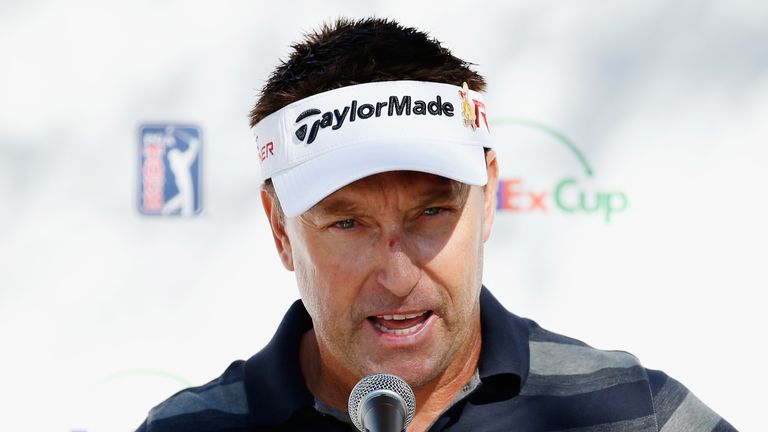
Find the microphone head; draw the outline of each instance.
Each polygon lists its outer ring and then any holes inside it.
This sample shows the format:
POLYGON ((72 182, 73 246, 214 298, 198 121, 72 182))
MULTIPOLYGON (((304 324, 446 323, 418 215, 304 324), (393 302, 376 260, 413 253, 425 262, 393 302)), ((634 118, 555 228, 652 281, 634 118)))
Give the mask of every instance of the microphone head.
POLYGON ((348 407, 349 416, 357 429, 364 432, 363 415, 362 408, 370 398, 383 394, 396 395, 398 399, 402 399, 403 409, 405 413, 404 426, 406 427, 413 419, 416 406, 414 393, 408 384, 403 380, 395 375, 383 373, 377 373, 363 377, 355 386, 349 396, 348 407))

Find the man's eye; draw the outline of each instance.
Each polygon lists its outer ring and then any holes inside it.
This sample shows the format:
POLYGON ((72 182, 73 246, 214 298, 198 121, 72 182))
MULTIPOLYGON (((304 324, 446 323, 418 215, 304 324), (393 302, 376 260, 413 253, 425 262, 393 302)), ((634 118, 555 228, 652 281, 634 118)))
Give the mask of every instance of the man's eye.
POLYGON ((443 211, 443 209, 439 207, 432 207, 424 210, 424 215, 431 216, 437 215, 443 211))
POLYGON ((335 227, 342 229, 350 229, 355 227, 356 223, 356 221, 352 219, 349 219, 345 220, 339 221, 334 224, 335 227))

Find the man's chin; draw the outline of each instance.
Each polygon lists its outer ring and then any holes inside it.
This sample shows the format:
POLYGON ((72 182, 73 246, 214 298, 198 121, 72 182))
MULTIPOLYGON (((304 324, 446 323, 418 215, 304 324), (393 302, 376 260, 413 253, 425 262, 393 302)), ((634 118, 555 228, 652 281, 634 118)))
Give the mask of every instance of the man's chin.
POLYGON ((417 362, 397 360, 381 362, 366 366, 364 375, 368 375, 376 373, 387 373, 397 376, 405 381, 414 389, 422 387, 435 379, 440 373, 437 366, 430 362, 422 360, 417 362))

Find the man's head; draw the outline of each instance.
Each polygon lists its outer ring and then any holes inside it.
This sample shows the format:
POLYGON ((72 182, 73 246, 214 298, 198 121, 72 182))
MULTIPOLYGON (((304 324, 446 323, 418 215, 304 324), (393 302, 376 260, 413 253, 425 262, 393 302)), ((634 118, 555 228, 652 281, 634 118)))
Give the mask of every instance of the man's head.
POLYGON ((306 37, 305 42, 294 45, 293 55, 272 74, 250 116, 256 129, 265 184, 262 198, 282 261, 289 270, 295 271, 301 296, 313 320, 319 358, 326 372, 348 383, 365 374, 382 371, 397 374, 417 388, 454 374, 480 352, 479 293, 481 283, 483 244, 489 235, 494 213, 497 172, 495 154, 484 148, 489 141, 482 96, 472 90, 484 90, 485 82, 474 70, 424 33, 387 20, 369 19, 356 22, 342 20, 306 37))
POLYGON ((466 82, 470 89, 481 92, 485 91, 486 83, 483 77, 469 68, 470 64, 454 56, 437 41, 417 29, 403 26, 391 20, 370 18, 357 21, 341 19, 330 25, 325 25, 318 31, 307 35, 304 41, 294 44, 289 59, 278 66, 262 89, 260 97, 250 114, 250 124, 252 128, 262 119, 291 103, 322 92, 356 84, 385 81, 406 80, 446 83, 457 85, 466 82))

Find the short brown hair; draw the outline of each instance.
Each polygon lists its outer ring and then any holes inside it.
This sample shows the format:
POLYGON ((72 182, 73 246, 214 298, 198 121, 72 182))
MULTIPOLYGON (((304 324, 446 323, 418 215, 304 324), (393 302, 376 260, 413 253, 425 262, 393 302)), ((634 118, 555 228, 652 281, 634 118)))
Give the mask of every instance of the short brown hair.
POLYGON ((288 59, 277 67, 264 86, 257 102, 250 113, 250 126, 255 126, 261 119, 291 103, 321 92, 356 84, 381 81, 404 80, 428 81, 453 84, 461 86, 464 81, 474 91, 484 91, 486 86, 484 78, 470 68, 471 64, 454 56, 436 40, 426 33, 411 27, 405 27, 391 19, 371 18, 355 20, 341 18, 330 24, 325 24, 318 31, 307 34, 303 40, 292 45, 293 50, 288 59))

